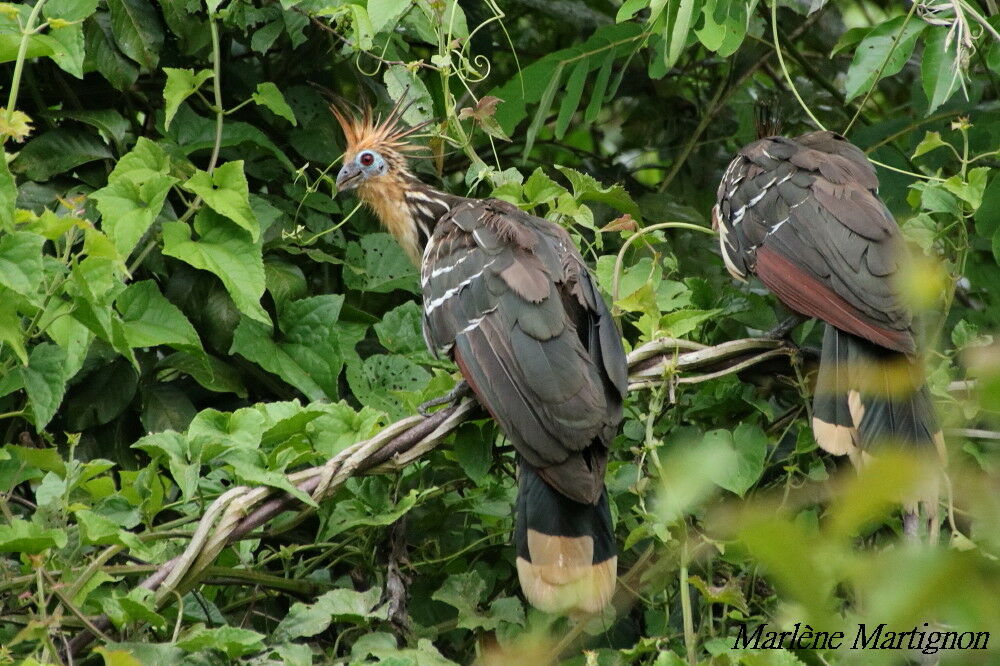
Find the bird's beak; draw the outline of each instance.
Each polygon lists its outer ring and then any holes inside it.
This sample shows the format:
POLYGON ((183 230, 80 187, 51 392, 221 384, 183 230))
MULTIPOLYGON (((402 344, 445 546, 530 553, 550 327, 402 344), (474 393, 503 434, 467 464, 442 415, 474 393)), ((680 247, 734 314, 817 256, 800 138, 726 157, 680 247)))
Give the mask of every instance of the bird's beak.
POLYGON ((338 191, 343 191, 356 188, 360 183, 363 175, 361 169, 354 162, 350 162, 343 165, 338 174, 336 181, 338 191))

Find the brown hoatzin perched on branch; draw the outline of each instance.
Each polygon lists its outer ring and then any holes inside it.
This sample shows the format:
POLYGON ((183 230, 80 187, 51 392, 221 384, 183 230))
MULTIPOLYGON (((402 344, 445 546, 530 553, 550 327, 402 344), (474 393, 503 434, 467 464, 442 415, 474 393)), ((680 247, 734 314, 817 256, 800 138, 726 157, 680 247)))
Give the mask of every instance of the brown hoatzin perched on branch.
POLYGON ((519 471, 515 534, 518 573, 522 589, 532 605, 550 612, 597 612, 606 605, 615 587, 617 559, 612 523, 604 480, 609 445, 620 423, 627 384, 627 366, 619 331, 569 235, 558 225, 531 215, 504 201, 453 196, 425 185, 409 171, 406 154, 413 147, 405 141, 417 128, 403 128, 399 104, 384 120, 374 119, 368 109, 357 115, 334 104, 333 109, 348 142, 337 181, 339 190, 355 189, 421 268, 424 336, 432 354, 453 359, 478 400, 490 413, 517 450, 519 471))
MULTIPOLYGON (((741 281, 754 274, 794 312, 826 321, 813 407, 813 428, 818 445, 833 454, 848 455, 859 466, 878 444, 936 448, 943 456, 943 441, 916 352, 911 316, 897 282, 906 247, 896 222, 878 195, 878 181, 874 168, 860 149, 833 131, 814 131, 798 137, 768 136, 744 147, 728 167, 719 186, 712 221, 718 228, 723 259, 730 273, 741 281)), ((931 535, 936 533, 937 484, 911 501, 927 502, 931 535)), ((909 502, 904 514, 904 530, 912 537, 917 531, 916 507, 909 502)))

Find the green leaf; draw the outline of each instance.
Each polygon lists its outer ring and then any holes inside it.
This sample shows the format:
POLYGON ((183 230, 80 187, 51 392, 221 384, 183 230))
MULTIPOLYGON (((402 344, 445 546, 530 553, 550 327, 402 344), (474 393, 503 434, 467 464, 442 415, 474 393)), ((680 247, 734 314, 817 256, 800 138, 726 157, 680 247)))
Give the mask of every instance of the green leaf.
POLYGON ((586 109, 584 117, 584 122, 589 124, 595 121, 604 105, 604 100, 612 71, 612 66, 614 62, 614 58, 610 55, 606 55, 595 80, 591 93, 591 97, 586 109))
POLYGON ((722 430, 714 430, 706 433, 703 442, 703 446, 724 447, 731 449, 735 454, 734 465, 721 467, 713 471, 712 478, 717 485, 742 497, 759 479, 763 471, 763 467, 769 440, 767 436, 759 426, 742 423, 734 431, 722 430))
POLYGON ((590 70, 590 58, 584 58, 574 65, 569 75, 565 92, 555 126, 555 135, 557 139, 562 139, 565 134, 574 113, 579 106, 587 76, 590 70))
POLYGON ((962 79, 961 69, 956 57, 959 40, 951 39, 949 28, 942 26, 933 26, 930 33, 925 40, 925 45, 921 68, 921 79, 928 102, 927 114, 931 114, 940 106, 947 101, 958 88, 962 79))
POLYGON ((391 65, 385 72, 383 77, 390 97, 396 102, 405 97, 405 104, 409 104, 403 116, 403 120, 410 125, 415 125, 433 119, 433 104, 428 90, 423 81, 412 71, 401 65, 391 65))
POLYGON ((454 440, 453 449, 459 464, 469 477, 478 484, 482 484, 487 477, 493 458, 493 446, 492 439, 488 437, 481 426, 471 423, 464 423, 457 431, 454 440))
POLYGON ((432 599, 451 605, 458 610, 457 627, 468 629, 484 629, 488 631, 497 629, 502 621, 512 621, 523 624, 523 610, 519 614, 520 607, 519 603, 516 610, 505 600, 496 600, 488 613, 481 612, 478 607, 486 593, 486 583, 478 571, 471 571, 466 573, 450 575, 442 586, 432 595, 432 599))
POLYGON ((46 132, 29 141, 11 164, 12 170, 17 173, 22 173, 31 180, 43 181, 79 166, 100 159, 108 159, 113 156, 107 146, 96 136, 86 131, 58 128, 46 132))
POLYGON ((115 42, 112 31, 110 15, 106 12, 100 11, 84 23, 85 42, 87 49, 84 66, 85 72, 94 68, 118 90, 124 90, 134 84, 138 76, 138 67, 122 53, 115 42))
POLYGON ((44 342, 37 345, 31 350, 28 366, 19 368, 28 397, 35 427, 39 430, 44 429, 55 414, 64 396, 68 379, 65 371, 67 359, 65 351, 57 345, 44 342))
POLYGON ((679 58, 686 44, 695 8, 695 0, 679 0, 677 12, 671 25, 669 43, 665 63, 667 69, 672 68, 679 58))
POLYGON ((353 41, 359 49, 367 51, 372 49, 374 33, 372 23, 365 8, 355 4, 350 4, 349 6, 352 16, 353 41))
POLYGON ((46 238, 30 232, 18 231, 0 236, 0 283, 14 291, 28 297, 34 296, 44 277, 42 258, 42 249, 46 238))
POLYGON ((899 73, 912 53, 919 35, 928 24, 916 18, 900 16, 880 24, 868 33, 858 46, 851 64, 848 69, 845 87, 847 102, 865 93, 881 79, 899 73))
POLYGON ((98 0, 48 0, 43 8, 43 13, 46 18, 56 18, 71 22, 76 22, 81 21, 94 13, 97 10, 98 0))
POLYGON ((163 70, 166 74, 166 80, 163 93, 165 104, 164 128, 168 129, 181 103, 194 93, 199 90, 203 83, 213 76, 213 71, 208 69, 202 69, 196 72, 190 69, 183 69, 164 67, 163 70))
POLYGON ((257 85, 256 91, 252 96, 253 101, 257 104, 265 107, 277 115, 287 120, 294 126, 297 122, 293 111, 286 101, 282 93, 274 83, 268 82, 262 82, 257 85))
POLYGON ((95 426, 103 425, 112 421, 124 411, 135 397, 139 378, 138 374, 125 359, 117 359, 108 364, 100 367, 86 377, 86 381, 76 385, 66 398, 64 411, 67 429, 72 432, 81 432, 95 426))
POLYGON ((413 301, 409 301, 386 313, 380 322, 376 323, 373 327, 381 344, 390 352, 401 354, 409 354, 422 352, 426 350, 426 344, 423 337, 422 326, 422 311, 419 305, 413 301))
POLYGON ((367 11, 371 21, 373 32, 378 33, 392 30, 396 25, 399 20, 413 5, 413 0, 368 0, 367 11))
POLYGON ((82 509, 75 512, 74 515, 80 527, 80 531, 83 543, 88 544, 108 545, 119 542, 119 525, 115 522, 90 510, 82 509))
POLYGON ((8 231, 13 228, 16 203, 18 193, 14 178, 5 160, 0 160, 0 230, 8 231))
POLYGON ((364 625, 370 618, 385 618, 384 611, 376 610, 381 593, 377 586, 362 592, 346 589, 335 589, 322 595, 312 604, 294 603, 273 633, 276 640, 291 640, 297 638, 315 636, 328 628, 332 623, 337 622, 364 625))
POLYGON ((605 204, 622 212, 630 214, 637 219, 641 219, 641 213, 638 206, 621 184, 615 184, 605 187, 591 176, 565 166, 555 165, 558 170, 565 175, 572 185, 574 197, 581 201, 594 201, 605 204))
POLYGON ((55 50, 49 57, 63 70, 79 79, 83 79, 85 55, 85 42, 83 26, 79 24, 61 25, 50 30, 47 36, 59 44, 61 49, 55 50))
POLYGON ((238 353, 297 388, 311 400, 336 399, 338 394, 338 378, 344 364, 339 345, 340 333, 336 324, 344 299, 343 295, 323 295, 291 302, 281 308, 278 325, 281 332, 279 341, 273 340, 269 328, 249 319, 242 319, 236 330, 230 353, 238 353))
POLYGON ((229 392, 234 393, 241 398, 247 398, 247 391, 238 371, 230 365, 213 356, 205 354, 190 354, 183 352, 177 352, 168 356, 161 361, 160 366, 182 372, 190 376, 203 387, 213 392, 229 392))
POLYGON ((258 240, 260 232, 259 224, 249 202, 249 191, 242 160, 225 163, 218 167, 211 174, 197 169, 195 175, 183 184, 184 188, 202 197, 206 204, 218 213, 227 217, 249 232, 254 241, 258 240))
POLYGON ((53 547, 61 548, 67 544, 67 538, 65 532, 59 529, 46 529, 34 523, 19 518, 15 518, 6 524, 0 524, 0 552, 34 554, 53 547))
POLYGON ((430 380, 430 374, 423 368, 404 356, 375 354, 366 359, 360 368, 353 365, 348 367, 347 377, 355 397, 363 404, 382 410, 394 418, 404 418, 415 406, 414 402, 421 391, 426 387, 430 380))
POLYGON ((259 652, 264 646, 264 635, 251 630, 226 625, 221 627, 207 628, 203 626, 197 626, 178 640, 176 645, 189 652, 195 652, 207 649, 213 649, 221 652, 231 659, 237 659, 243 656, 259 652))
POLYGON ((264 292, 265 278, 260 245, 253 242, 248 233, 214 212, 203 209, 196 216, 194 227, 200 238, 193 240, 191 227, 181 222, 163 223, 163 254, 177 258, 197 268, 211 272, 222 281, 239 310, 256 321, 270 325, 270 318, 259 303, 264 292))
POLYGON ((142 0, 106 0, 111 16, 111 26, 115 41, 123 53, 146 69, 155 69, 164 39, 164 35, 159 16, 154 5, 142 0))
POLYGON ((168 345, 183 350, 201 350, 201 342, 195 329, 181 311, 163 296, 154 281, 147 280, 131 284, 117 297, 116 306, 121 315, 125 330, 126 339, 131 347, 154 347, 160 345, 168 345))
POLYGON ((168 430, 143 437, 133 444, 132 448, 144 451, 155 459, 160 460, 165 459, 170 473, 181 492, 182 496, 186 501, 194 498, 197 490, 200 467, 200 456, 196 454, 192 456, 188 439, 177 432, 168 430))
POLYGON ((418 271, 409 258, 391 235, 384 233, 373 233, 362 236, 360 243, 354 242, 349 243, 346 252, 347 265, 344 271, 344 280, 347 286, 353 289, 369 292, 385 293, 398 289, 404 289, 413 293, 419 293, 418 271))
POLYGON ((914 150, 912 157, 915 158, 941 147, 950 145, 942 139, 940 132, 936 131, 926 132, 924 137, 914 150))
POLYGON ((551 108, 555 95, 561 83, 564 68, 562 63, 558 63, 551 75, 539 101, 538 107, 526 133, 524 150, 521 157, 526 158, 530 153, 537 135, 545 121, 551 108))
POLYGON ((967 174, 967 179, 963 180, 959 174, 946 179, 943 183, 944 188, 968 204, 974 212, 981 206, 988 176, 990 171, 989 167, 978 167, 970 170, 967 174))

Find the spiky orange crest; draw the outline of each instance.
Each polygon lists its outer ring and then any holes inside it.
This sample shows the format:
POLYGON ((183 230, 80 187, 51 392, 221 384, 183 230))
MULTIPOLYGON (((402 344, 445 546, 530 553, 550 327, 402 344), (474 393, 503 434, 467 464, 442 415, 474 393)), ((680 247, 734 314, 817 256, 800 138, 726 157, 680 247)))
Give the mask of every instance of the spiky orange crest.
POLYGON ((406 140, 427 125, 430 121, 407 127, 403 125, 403 115, 410 104, 404 104, 402 97, 385 118, 374 116, 370 106, 359 107, 357 114, 343 101, 334 102, 330 107, 333 114, 342 128, 346 141, 344 160, 349 160, 364 149, 376 150, 396 166, 405 165, 405 154, 421 148, 406 140))

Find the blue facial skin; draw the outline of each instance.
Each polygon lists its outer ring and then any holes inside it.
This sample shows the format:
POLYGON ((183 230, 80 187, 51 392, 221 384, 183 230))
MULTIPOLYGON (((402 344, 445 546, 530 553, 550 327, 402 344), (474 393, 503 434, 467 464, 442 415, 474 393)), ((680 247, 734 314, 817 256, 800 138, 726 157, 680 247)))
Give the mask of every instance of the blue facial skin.
POLYGON ((339 172, 337 178, 337 187, 339 191, 354 189, 367 179, 385 174, 388 169, 387 163, 379 153, 373 150, 363 150, 356 155, 353 160, 345 163, 339 172))

